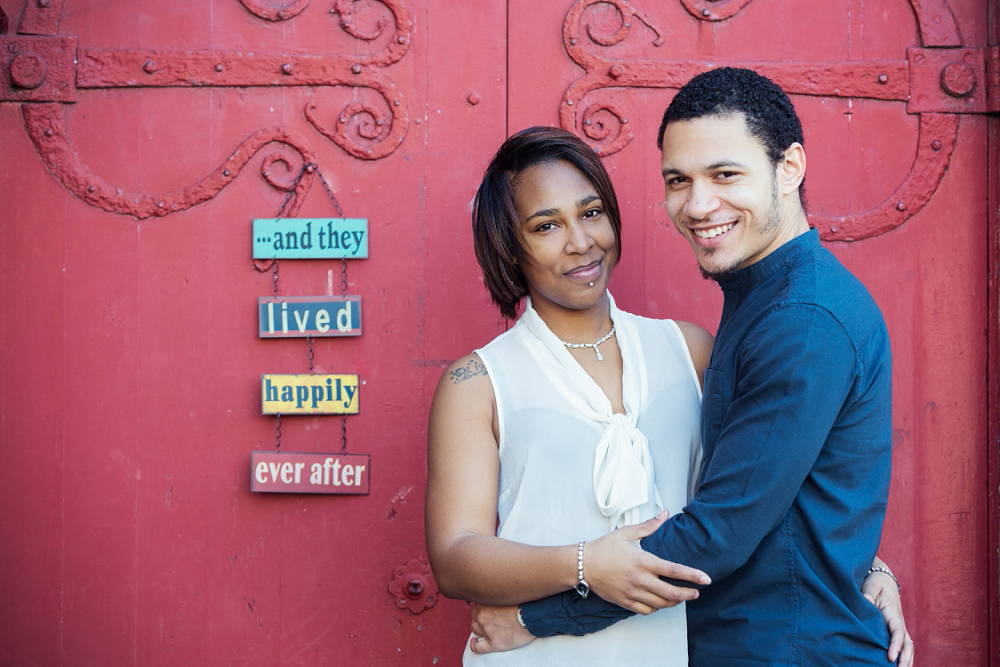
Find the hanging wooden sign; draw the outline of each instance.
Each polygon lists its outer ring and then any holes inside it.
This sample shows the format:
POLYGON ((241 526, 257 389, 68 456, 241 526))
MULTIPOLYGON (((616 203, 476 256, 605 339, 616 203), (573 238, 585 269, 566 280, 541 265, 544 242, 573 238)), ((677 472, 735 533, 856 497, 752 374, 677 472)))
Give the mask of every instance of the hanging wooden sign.
POLYGON ((356 295, 346 295, 341 297, 319 296, 275 297, 260 297, 258 301, 259 321, 259 337, 264 338, 353 336, 361 336, 361 318, 360 313, 361 297, 356 295))
POLYGON ((324 374, 263 374, 261 384, 262 414, 267 415, 310 414, 314 415, 329 414, 355 414, 359 412, 359 376, 355 374, 342 375, 324 374))
POLYGON ((253 259, 335 259, 368 258, 368 228, 367 219, 323 218, 277 218, 277 219, 253 219, 253 259))
POLYGON ((271 451, 252 451, 251 456, 251 480, 250 491, 255 492, 368 495, 369 491, 370 454, 282 453, 271 451))

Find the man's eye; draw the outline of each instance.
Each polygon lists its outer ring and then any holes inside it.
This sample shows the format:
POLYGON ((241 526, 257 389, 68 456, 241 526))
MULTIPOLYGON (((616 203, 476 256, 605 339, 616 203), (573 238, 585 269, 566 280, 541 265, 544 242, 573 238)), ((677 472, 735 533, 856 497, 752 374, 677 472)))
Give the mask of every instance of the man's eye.
POLYGON ((668 187, 676 187, 682 185, 684 181, 683 177, 676 176, 674 177, 667 178, 665 182, 668 187))
POLYGON ((735 172, 729 171, 718 172, 718 176, 723 179, 729 179, 734 178, 739 175, 735 172))

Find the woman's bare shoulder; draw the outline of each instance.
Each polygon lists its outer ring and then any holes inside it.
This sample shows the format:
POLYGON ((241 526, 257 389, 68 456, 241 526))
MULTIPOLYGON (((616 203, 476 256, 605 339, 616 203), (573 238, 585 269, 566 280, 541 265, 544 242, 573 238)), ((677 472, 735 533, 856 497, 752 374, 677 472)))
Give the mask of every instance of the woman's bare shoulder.
POLYGON ((714 336, 701 326, 690 322, 675 321, 684 337, 693 363, 700 379, 703 379, 704 369, 708 366, 714 341, 714 336))

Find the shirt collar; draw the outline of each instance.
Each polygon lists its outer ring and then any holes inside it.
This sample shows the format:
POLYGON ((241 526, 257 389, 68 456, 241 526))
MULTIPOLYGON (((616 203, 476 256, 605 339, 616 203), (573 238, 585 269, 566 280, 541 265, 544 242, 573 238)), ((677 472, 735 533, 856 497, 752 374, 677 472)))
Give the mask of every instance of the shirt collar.
POLYGON ((725 278, 718 281, 720 286, 724 290, 735 289, 760 283, 767 279, 793 260, 803 254, 820 247, 820 240, 818 231, 811 227, 808 231, 788 241, 762 259, 744 268, 725 278))

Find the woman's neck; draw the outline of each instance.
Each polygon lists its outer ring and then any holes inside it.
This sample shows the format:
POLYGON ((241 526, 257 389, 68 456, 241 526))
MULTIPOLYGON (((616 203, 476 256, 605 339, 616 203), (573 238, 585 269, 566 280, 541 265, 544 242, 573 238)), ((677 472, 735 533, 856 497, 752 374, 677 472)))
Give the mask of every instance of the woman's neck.
POLYGON ((562 341, 570 343, 594 342, 609 332, 612 326, 610 314, 610 302, 606 293, 592 306, 582 309, 572 309, 541 300, 532 299, 532 307, 550 330, 562 341))

